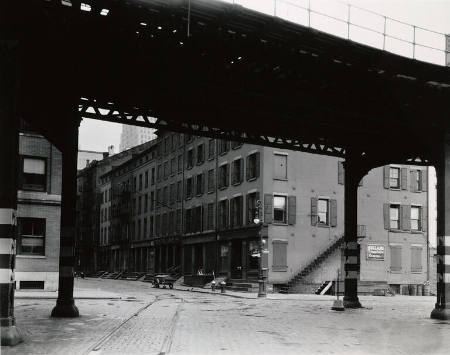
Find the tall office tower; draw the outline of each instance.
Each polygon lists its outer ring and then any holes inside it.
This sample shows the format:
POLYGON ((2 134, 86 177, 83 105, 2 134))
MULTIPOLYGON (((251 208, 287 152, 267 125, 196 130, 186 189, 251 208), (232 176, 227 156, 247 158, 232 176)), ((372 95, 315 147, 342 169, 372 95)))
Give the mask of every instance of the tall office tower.
POLYGON ((121 152, 143 143, 147 142, 156 138, 155 129, 141 127, 128 125, 123 125, 122 130, 120 144, 120 150, 121 152))

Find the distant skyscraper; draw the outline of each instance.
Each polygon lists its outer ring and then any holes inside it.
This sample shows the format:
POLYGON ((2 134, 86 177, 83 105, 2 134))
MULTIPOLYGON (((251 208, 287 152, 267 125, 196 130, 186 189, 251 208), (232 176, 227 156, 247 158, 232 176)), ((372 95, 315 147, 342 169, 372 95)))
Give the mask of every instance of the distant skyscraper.
POLYGON ((130 148, 141 144, 147 142, 156 138, 155 129, 141 127, 128 125, 122 125, 122 130, 120 142, 120 150, 121 152, 130 148))

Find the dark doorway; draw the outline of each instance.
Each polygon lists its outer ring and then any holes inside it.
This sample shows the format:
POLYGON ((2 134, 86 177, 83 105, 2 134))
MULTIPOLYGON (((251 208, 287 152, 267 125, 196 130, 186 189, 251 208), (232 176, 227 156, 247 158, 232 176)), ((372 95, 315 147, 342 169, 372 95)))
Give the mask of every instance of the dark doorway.
POLYGON ((242 279, 242 241, 240 240, 234 240, 233 242, 232 240, 231 253, 231 278, 236 279, 242 279))
POLYGON ((257 255, 259 247, 258 242, 257 240, 250 240, 247 244, 247 279, 252 280, 258 280, 259 260, 260 258, 252 255, 257 255))

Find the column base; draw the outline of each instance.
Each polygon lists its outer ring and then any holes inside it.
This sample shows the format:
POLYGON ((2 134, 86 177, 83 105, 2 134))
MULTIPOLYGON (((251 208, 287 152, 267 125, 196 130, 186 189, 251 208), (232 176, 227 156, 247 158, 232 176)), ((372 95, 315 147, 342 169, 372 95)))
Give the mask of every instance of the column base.
POLYGON ((23 340, 23 339, 19 329, 15 326, 11 326, 3 327, 3 325, 0 329, 1 339, 1 346, 14 346, 24 341, 23 340))
POLYGON ((72 318, 79 317, 79 311, 77 307, 75 305, 73 299, 72 302, 68 304, 67 303, 63 304, 58 301, 56 305, 53 309, 51 313, 51 317, 66 318, 72 318))
POLYGON ((437 304, 431 313, 430 317, 431 319, 446 320, 450 320, 450 308, 444 308, 438 307, 437 304))
POLYGON ((358 297, 354 298, 348 298, 344 297, 343 302, 344 307, 347 308, 362 308, 362 306, 360 302, 359 301, 358 297))

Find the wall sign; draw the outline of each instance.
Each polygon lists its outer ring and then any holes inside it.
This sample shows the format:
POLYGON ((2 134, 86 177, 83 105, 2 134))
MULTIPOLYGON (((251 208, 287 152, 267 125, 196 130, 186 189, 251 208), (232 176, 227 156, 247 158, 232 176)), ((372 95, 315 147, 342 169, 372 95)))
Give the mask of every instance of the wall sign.
POLYGON ((385 246, 383 245, 378 245, 370 244, 368 245, 367 246, 367 259, 370 260, 384 260, 385 252, 385 246))

